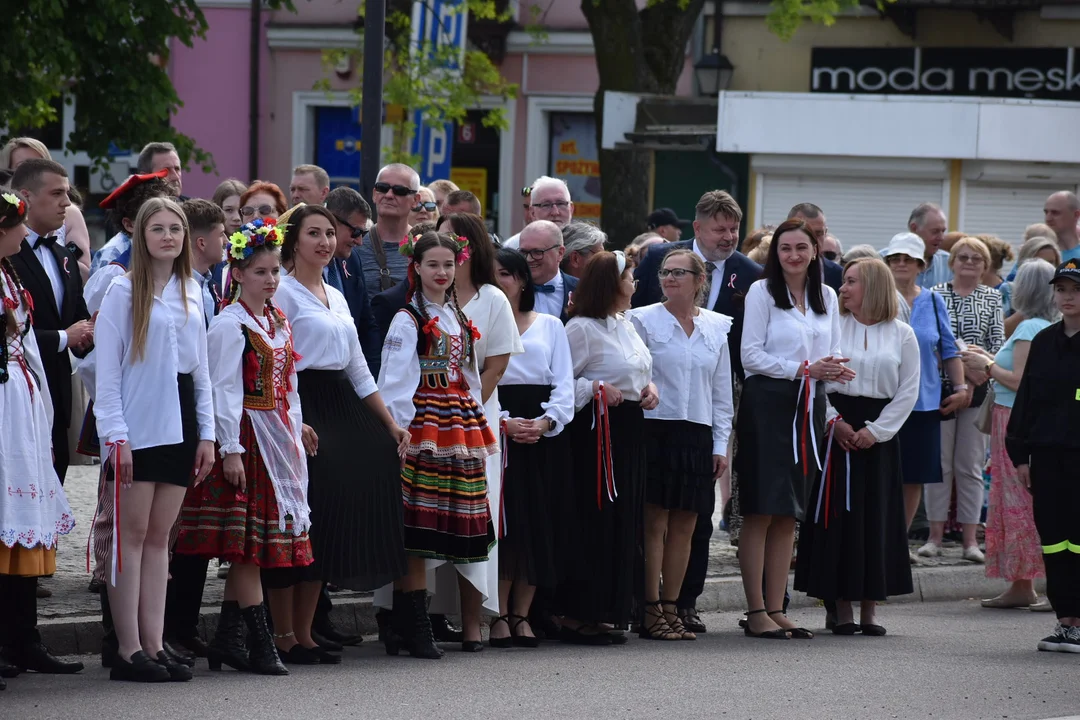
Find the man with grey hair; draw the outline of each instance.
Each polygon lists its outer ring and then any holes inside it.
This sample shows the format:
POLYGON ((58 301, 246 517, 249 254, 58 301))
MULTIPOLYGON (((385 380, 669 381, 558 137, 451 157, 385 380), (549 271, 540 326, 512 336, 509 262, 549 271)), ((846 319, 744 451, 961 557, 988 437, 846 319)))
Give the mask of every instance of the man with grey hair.
POLYGON ((321 167, 311 164, 303 164, 294 168, 289 188, 291 204, 296 205, 302 202, 308 204, 319 205, 324 203, 330 191, 330 181, 328 173, 321 167))
POLYGON ((577 282, 576 278, 560 270, 560 264, 564 257, 565 251, 562 230, 552 222, 545 220, 537 220, 528 225, 521 233, 519 250, 528 262, 536 290, 535 311, 559 317, 566 323, 567 317, 566 311, 572 291, 576 288, 577 282))
MULTIPOLYGON (((574 207, 568 186, 564 180, 547 176, 541 176, 532 184, 530 193, 528 197, 531 217, 530 222, 540 220, 551 221, 561 230, 572 222, 574 207)), ((515 249, 519 247, 520 233, 507 239, 503 246, 515 249)))
POLYGON ((607 240, 607 235, 594 224, 586 222, 572 222, 562 229, 565 252, 561 265, 561 270, 568 275, 576 278, 580 277, 586 263, 595 253, 603 251, 607 240))
POLYGON ((400 163, 394 163, 381 168, 372 192, 378 220, 365 236, 361 245, 357 249, 364 268, 364 276, 367 292, 372 297, 405 281, 409 260, 397 252, 399 244, 409 231, 408 217, 411 209, 419 202, 420 178, 415 169, 400 163))
POLYGON ((152 142, 143 147, 137 161, 138 174, 144 174, 153 173, 163 169, 168 170, 165 180, 178 198, 182 201, 188 199, 182 196, 182 166, 175 146, 168 142, 152 142))
POLYGON ((916 283, 922 288, 931 289, 936 285, 952 281, 952 272, 949 266, 949 252, 940 249, 948 228, 947 218, 941 207, 933 203, 922 203, 915 208, 909 217, 908 230, 921 238, 924 242, 926 267, 917 277, 916 283))
POLYGON ((839 239, 833 235, 827 233, 822 244, 822 254, 824 258, 833 262, 840 263, 843 257, 843 246, 839 239))
POLYGON ((1080 201, 1075 193, 1068 191, 1059 191, 1049 196, 1044 205, 1044 215, 1045 223, 1053 230, 1056 235, 1063 262, 1072 259, 1080 259, 1080 239, 1077 232, 1077 224, 1080 220, 1080 201))

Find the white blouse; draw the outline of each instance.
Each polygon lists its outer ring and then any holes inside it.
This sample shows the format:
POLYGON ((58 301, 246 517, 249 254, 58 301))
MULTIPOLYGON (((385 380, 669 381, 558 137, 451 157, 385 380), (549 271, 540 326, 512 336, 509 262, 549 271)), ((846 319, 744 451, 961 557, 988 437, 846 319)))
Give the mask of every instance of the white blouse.
MULTIPOLYGON (((489 284, 480 285, 477 294, 461 309, 472 322, 481 335, 474 345, 480 373, 484 370, 486 357, 509 354, 513 356, 524 352, 511 305, 502 291, 496 286, 489 284)), ((499 417, 500 406, 497 386, 485 405, 485 414, 491 418, 499 417)))
POLYGON ((551 418, 555 423, 555 428, 543 435, 550 437, 558 435, 573 418, 575 411, 574 382, 573 367, 569 344, 565 330, 559 318, 538 312, 534 321, 519 338, 525 353, 511 357, 507 368, 499 383, 500 386, 524 385, 547 385, 552 388, 549 400, 541 404, 543 417, 551 418))
MULTIPOLYGON (((403 428, 408 428, 415 416, 416 410, 413 403, 413 399, 419 387, 421 374, 417 351, 418 329, 414 318, 404 309, 396 313, 387 333, 382 352, 382 363, 379 381, 379 387, 384 402, 397 425, 403 428)), ((448 377, 451 382, 457 381, 463 377, 475 402, 482 408, 480 376, 475 351, 466 367, 461 366, 460 350, 455 343, 452 353, 448 377)), ((440 331, 453 335, 461 333, 461 326, 451 303, 439 306, 424 299, 426 312, 429 318, 437 320, 440 331)), ((494 418, 488 421, 490 425, 495 422, 494 418)))
MULTIPOLYGON (((848 383, 825 382, 825 392, 868 398, 891 399, 875 421, 866 424, 867 428, 878 442, 886 442, 897 434, 914 407, 919 394, 920 374, 920 350, 915 334, 910 326, 898 320, 879 323, 870 326, 862 325, 851 314, 840 318, 841 344, 850 360, 848 366, 856 372, 856 377, 848 383)), ((830 420, 838 414, 830 407, 827 414, 830 420)))
POLYGON ((127 275, 116 278, 108 288, 98 313, 95 328, 96 381, 94 409, 99 436, 104 444, 126 440, 134 450, 181 443, 184 439, 177 381, 177 374, 192 374, 194 381, 199 439, 212 442, 216 438, 212 395, 207 362, 207 350, 201 288, 193 278, 185 279, 186 304, 182 301, 180 279, 173 275, 160 295, 153 298, 143 359, 136 361, 132 355, 132 285, 127 275))
POLYGON ((752 284, 746 296, 741 352, 742 363, 747 377, 756 374, 778 379, 796 380, 804 362, 813 363, 826 356, 841 356, 838 303, 836 295, 832 288, 822 285, 826 314, 820 316, 810 308, 808 299, 803 299, 808 312, 804 315, 796 309, 780 310, 776 306, 764 280, 759 280, 752 284))
POLYGON ((294 351, 302 357, 296 364, 297 372, 308 369, 327 370, 344 370, 359 397, 364 399, 378 390, 374 378, 367 365, 359 342, 355 325, 346 300, 341 292, 323 283, 329 308, 290 274, 282 277, 274 300, 287 317, 293 329, 294 351))
POLYGON ((645 411, 645 418, 661 420, 682 420, 712 427, 713 454, 727 456, 734 411, 731 368, 727 336, 733 321, 730 317, 703 308, 694 319, 694 330, 688 338, 677 318, 660 302, 629 312, 632 322, 653 357, 653 381, 657 387, 660 402, 657 408, 645 411))
POLYGON ((651 382, 652 368, 652 356, 629 320, 620 314, 602 319, 578 317, 571 319, 565 328, 573 363, 575 382, 575 405, 579 410, 589 404, 594 396, 592 382, 598 379, 622 392, 623 400, 638 402, 642 391, 651 382))

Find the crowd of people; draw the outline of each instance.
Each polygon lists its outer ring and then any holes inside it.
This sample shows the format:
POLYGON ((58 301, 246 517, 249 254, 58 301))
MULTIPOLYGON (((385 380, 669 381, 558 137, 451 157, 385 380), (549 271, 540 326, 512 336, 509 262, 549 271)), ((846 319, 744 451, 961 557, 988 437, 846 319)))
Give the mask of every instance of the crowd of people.
POLYGON ((101 457, 101 481, 93 529, 93 582, 102 604, 103 662, 114 681, 190 681, 195 660, 261 674, 286 675, 290 664, 339 664, 343 647, 360 642, 333 627, 328 586, 373 592, 385 652, 437 660, 446 641, 478 653, 486 617, 490 647, 536 647, 543 639, 593 646, 624 645, 628 628, 644 639, 688 642, 707 630, 695 606, 704 586, 718 486, 748 605, 742 631, 753 639, 810 640, 816 633, 787 618, 788 574, 794 562, 794 589, 825 601, 825 628, 838 635, 884 636, 877 603, 911 592, 914 558, 939 555, 947 533, 958 531, 965 559, 1010 583, 988 608, 1049 606, 1059 623, 1038 649, 1080 653, 1080 527, 1071 511, 1080 498, 1070 421, 1079 419, 1080 203, 1071 192, 1054 193, 1024 239, 1013 274, 1000 277, 1013 247, 996 237, 949 233, 946 215, 934 204, 921 204, 882 251, 859 245, 845 252, 816 204, 799 203, 779 225, 754 229, 740 242, 743 211, 727 191, 705 192, 688 223, 666 208, 647 217, 648 231, 621 250, 595 225, 576 221, 567 183, 545 175, 522 192, 526 226, 504 243, 486 229, 479 198, 445 180, 423 188, 413 168, 393 163, 379 172, 371 205, 314 165, 297 166, 287 193, 273 182, 225 180, 209 200, 184 198, 181 161, 168 143, 150 143, 139 156, 138 171, 106 198, 111 238, 93 254, 66 172, 35 140, 15 139, 0 154, 8 174, 0 205, 4 341, 0 346, 0 474, 7 488, 0 496, 0 678, 26 671, 72 673, 84 666, 53 656, 37 633, 38 578, 55 572, 58 540, 76 525, 64 493, 70 427, 79 429, 78 452, 101 457), (208 563, 215 558, 227 574, 217 631, 205 644, 197 627, 208 563), (910 553, 909 530, 920 511, 930 523, 927 542, 910 553), (1033 581, 1046 575, 1047 602, 1039 604, 1033 581))

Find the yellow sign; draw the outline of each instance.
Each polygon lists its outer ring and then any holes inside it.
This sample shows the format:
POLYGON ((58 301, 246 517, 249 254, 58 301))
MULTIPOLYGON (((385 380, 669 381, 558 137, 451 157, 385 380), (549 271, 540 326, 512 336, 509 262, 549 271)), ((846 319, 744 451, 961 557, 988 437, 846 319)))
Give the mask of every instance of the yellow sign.
POLYGON ((487 206, 488 172, 487 168, 469 168, 451 167, 450 180, 456 184, 460 189, 472 192, 480 201, 482 207, 487 206))

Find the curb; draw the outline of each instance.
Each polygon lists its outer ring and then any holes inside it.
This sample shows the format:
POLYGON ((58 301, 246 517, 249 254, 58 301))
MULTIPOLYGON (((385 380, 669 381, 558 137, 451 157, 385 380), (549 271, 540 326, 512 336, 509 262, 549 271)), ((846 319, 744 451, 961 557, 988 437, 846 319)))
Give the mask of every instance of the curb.
MULTIPOLYGON (((912 568, 914 590, 911 594, 889 599, 889 603, 932 602, 966 600, 997 595, 1004 587, 1005 581, 986 577, 982 564, 933 568, 912 568)), ((39 628, 44 642, 59 655, 95 654, 100 652, 103 633, 99 616, 68 616, 41 621, 39 628)), ((352 595, 334 597, 333 622, 344 632, 350 634, 374 635, 378 630, 371 595, 352 595)), ((697 606, 700 612, 730 612, 745 610, 745 600, 740 576, 708 578, 697 606)), ((203 606, 199 627, 204 637, 210 637, 217 625, 218 607, 203 606)), ((816 608, 821 602, 800 592, 792 592, 791 608, 816 608)), ((1037 588, 1043 592, 1045 581, 1036 581, 1037 588)))

